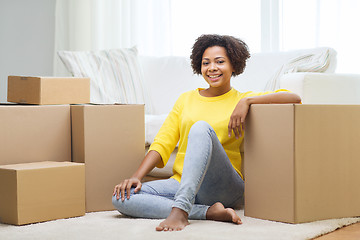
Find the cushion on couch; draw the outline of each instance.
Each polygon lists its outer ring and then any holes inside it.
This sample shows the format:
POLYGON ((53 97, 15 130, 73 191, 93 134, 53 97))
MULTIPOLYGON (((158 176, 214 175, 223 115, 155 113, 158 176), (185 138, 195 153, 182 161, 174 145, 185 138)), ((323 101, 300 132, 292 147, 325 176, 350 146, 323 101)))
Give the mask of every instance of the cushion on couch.
POLYGON ((203 76, 194 75, 192 71, 189 57, 171 56, 161 57, 143 56, 139 55, 139 61, 144 74, 144 80, 146 88, 151 98, 152 110, 151 114, 155 115, 168 114, 172 108, 175 102, 180 95, 185 92, 191 90, 201 87, 205 87, 208 85, 202 77, 203 76))
POLYGON ((309 50, 303 50, 304 52, 293 58, 289 61, 283 64, 269 80, 265 86, 265 90, 273 91, 280 88, 280 79, 285 75, 289 73, 306 72, 331 73, 335 72, 336 64, 337 64, 336 57, 337 54, 335 50, 331 48, 317 48, 309 50))
POLYGON ((103 103, 107 104, 118 103, 131 103, 146 104, 146 111, 151 112, 151 105, 147 93, 144 89, 144 84, 143 73, 138 61, 137 48, 133 47, 134 48, 115 49, 96 51, 59 51, 58 54, 61 59, 68 70, 73 76, 80 77, 90 77, 91 81, 91 92, 90 97, 92 103, 103 103))
POLYGON ((301 96, 302 103, 307 104, 360 104, 360 87, 359 74, 351 74, 337 73, 333 74, 323 73, 311 73, 307 72, 303 73, 285 74, 280 81, 281 86, 291 91, 295 92, 301 96))
POLYGON ((148 146, 153 142, 156 135, 160 129, 165 120, 167 116, 167 114, 162 114, 156 115, 150 114, 146 114, 145 117, 145 145, 148 146))

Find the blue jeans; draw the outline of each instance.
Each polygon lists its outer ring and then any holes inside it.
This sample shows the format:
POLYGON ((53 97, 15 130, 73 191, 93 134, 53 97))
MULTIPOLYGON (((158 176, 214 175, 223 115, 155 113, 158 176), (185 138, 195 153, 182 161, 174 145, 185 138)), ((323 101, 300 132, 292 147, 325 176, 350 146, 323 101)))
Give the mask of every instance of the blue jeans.
POLYGON ((226 207, 237 208, 243 204, 244 181, 235 170, 218 139, 214 130, 209 124, 203 121, 199 121, 194 124, 191 129, 188 138, 187 150, 185 156, 181 183, 174 179, 161 180, 143 183, 141 190, 136 194, 132 188, 130 199, 125 199, 122 203, 121 199, 117 200, 115 195, 112 199, 113 204, 119 212, 129 216, 145 218, 154 218, 158 219, 165 218, 170 214, 172 208, 176 207, 183 210, 189 214, 189 219, 206 219, 206 213, 209 207, 215 203, 220 202, 226 207))

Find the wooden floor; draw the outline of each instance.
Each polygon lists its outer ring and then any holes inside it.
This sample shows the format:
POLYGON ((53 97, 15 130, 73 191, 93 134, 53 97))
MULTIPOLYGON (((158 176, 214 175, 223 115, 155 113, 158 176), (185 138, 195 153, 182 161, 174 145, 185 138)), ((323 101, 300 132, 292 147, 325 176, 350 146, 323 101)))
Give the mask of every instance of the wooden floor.
POLYGON ((322 236, 314 239, 317 240, 360 240, 360 223, 356 223, 345 227, 344 227, 333 232, 322 236))

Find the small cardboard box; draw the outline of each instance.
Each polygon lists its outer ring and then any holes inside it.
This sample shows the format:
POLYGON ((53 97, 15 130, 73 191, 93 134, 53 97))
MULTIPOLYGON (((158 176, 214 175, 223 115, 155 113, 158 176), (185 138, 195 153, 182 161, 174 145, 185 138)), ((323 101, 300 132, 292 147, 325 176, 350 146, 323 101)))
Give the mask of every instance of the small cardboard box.
POLYGON ((38 104, 42 105, 61 104, 75 104, 90 103, 90 78, 61 77, 38 77, 16 76, 8 76, 8 86, 7 101, 12 102, 26 104, 38 104))
POLYGON ((114 209, 111 200, 114 186, 132 175, 139 166, 144 157, 145 140, 144 121, 144 105, 71 105, 72 123, 72 132, 73 162, 85 163, 86 179, 86 212, 112 210, 114 209))
POLYGON ((246 123, 245 146, 245 216, 291 223, 299 223, 325 219, 360 216, 360 146, 360 105, 300 105, 286 104, 280 105, 267 104, 263 105, 252 105, 246 123))
POLYGON ((0 165, 0 221, 3 223, 18 225, 40 222, 57 219, 81 216, 85 214, 85 171, 84 164, 67 162, 39 162, 33 163, 7 165, 0 165))
POLYGON ((0 104, 0 165, 22 163, 46 161, 71 161, 71 132, 70 105, 39 106, 10 104, 0 104))

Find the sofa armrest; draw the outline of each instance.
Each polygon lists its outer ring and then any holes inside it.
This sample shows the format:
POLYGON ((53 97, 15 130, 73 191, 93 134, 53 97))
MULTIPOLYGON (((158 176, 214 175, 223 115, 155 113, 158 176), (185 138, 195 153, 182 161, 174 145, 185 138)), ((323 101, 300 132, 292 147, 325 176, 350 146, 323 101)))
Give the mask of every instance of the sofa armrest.
POLYGON ((340 74, 310 73, 291 73, 283 76, 280 80, 280 88, 287 89, 299 95, 302 99, 302 103, 307 104, 360 104, 360 74, 340 74))

